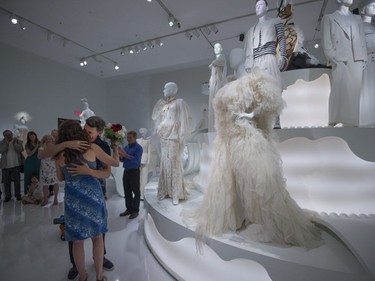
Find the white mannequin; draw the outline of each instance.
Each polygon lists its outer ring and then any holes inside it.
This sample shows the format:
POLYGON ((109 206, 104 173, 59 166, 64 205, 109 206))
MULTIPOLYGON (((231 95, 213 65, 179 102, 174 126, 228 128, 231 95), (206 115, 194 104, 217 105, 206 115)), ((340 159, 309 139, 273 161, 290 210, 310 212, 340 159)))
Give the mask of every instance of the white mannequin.
MULTIPOLYGON (((286 62, 287 64, 286 53, 285 32, 283 23, 280 18, 272 18, 268 17, 268 3, 264 0, 256 0, 255 8, 258 19, 258 23, 250 28, 246 35, 244 48, 246 56, 245 65, 246 72, 249 72, 256 67, 266 74, 271 76, 276 79, 280 87, 284 87, 281 79, 280 70, 284 69, 286 62), (276 57, 276 50, 277 42, 278 40, 279 54, 279 58, 276 57)), ((275 128, 280 128, 280 123, 278 115, 275 119, 275 128)))
MULTIPOLYGON (((29 131, 29 130, 26 124, 28 118, 22 115, 19 119, 19 124, 15 124, 13 130, 14 136, 23 142, 24 149, 27 141, 27 135, 29 131)), ((27 155, 25 148, 24 151, 22 153, 26 159, 27 155)))
POLYGON ((367 50, 368 57, 367 58, 367 64, 363 74, 363 79, 361 92, 360 111, 360 126, 367 127, 375 127, 375 91, 374 93, 375 85, 375 26, 371 24, 371 20, 375 15, 375 0, 367 0, 365 1, 361 1, 359 5, 360 14, 362 15, 362 19, 364 24, 364 31, 367 50))
POLYGON ((322 43, 324 52, 327 59, 327 65, 332 66, 332 72, 331 91, 329 99, 329 125, 333 126, 340 124, 347 126, 358 126, 360 117, 360 99, 363 69, 367 60, 367 55, 364 36, 363 24, 360 16, 352 14, 349 9, 354 0, 336 0, 339 6, 338 10, 331 14, 324 16, 322 22, 322 43))
POLYGON ((150 158, 150 139, 146 138, 148 130, 145 128, 140 128, 139 131, 141 138, 137 139, 137 143, 141 145, 143 149, 143 152, 141 161, 140 182, 141 200, 145 199, 144 198, 144 189, 148 181, 148 177, 150 158))
POLYGON ((214 114, 212 106, 212 101, 215 96, 217 92, 226 82, 226 62, 225 55, 222 53, 223 51, 222 45, 219 43, 214 44, 214 48, 215 60, 208 66, 211 70, 211 76, 209 82, 209 102, 208 123, 209 121, 208 128, 209 132, 215 131, 214 118, 214 114))
POLYGON ((85 124, 87 119, 92 116, 95 116, 95 113, 90 109, 86 98, 82 98, 84 99, 81 99, 83 107, 83 110, 79 116, 80 117, 80 121, 82 128, 85 124))
POLYGON ((239 48, 235 48, 230 52, 229 59, 230 66, 234 71, 233 76, 234 76, 232 80, 238 79, 246 75, 247 73, 245 69, 244 63, 245 61, 245 53, 243 49, 239 48))
POLYGON ((161 200, 167 197, 172 198, 173 204, 177 205, 180 199, 187 199, 187 194, 183 177, 182 154, 185 146, 185 142, 190 134, 189 113, 189 109, 186 103, 181 99, 177 99, 177 94, 178 88, 176 83, 172 82, 167 82, 164 87, 164 96, 166 100, 161 113, 161 121, 157 129, 161 144, 161 163, 158 190, 158 198, 161 200))

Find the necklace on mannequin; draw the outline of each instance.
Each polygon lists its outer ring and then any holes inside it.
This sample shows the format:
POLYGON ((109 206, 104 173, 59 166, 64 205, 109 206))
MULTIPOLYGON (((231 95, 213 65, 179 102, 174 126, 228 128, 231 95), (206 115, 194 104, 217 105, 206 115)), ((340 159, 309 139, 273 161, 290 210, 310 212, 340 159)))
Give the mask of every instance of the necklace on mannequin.
POLYGON ((169 110, 169 108, 171 104, 175 99, 176 101, 176 95, 172 96, 170 96, 168 97, 166 102, 163 108, 163 111, 169 110))

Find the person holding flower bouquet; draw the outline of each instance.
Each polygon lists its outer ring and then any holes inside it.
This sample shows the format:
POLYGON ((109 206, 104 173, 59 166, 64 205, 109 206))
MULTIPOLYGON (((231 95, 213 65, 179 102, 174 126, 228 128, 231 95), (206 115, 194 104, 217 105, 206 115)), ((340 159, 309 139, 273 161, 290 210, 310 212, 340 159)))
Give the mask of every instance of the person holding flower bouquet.
POLYGON ((118 143, 122 144, 124 140, 126 133, 126 128, 120 124, 114 124, 108 123, 104 129, 104 137, 114 143, 118 143))

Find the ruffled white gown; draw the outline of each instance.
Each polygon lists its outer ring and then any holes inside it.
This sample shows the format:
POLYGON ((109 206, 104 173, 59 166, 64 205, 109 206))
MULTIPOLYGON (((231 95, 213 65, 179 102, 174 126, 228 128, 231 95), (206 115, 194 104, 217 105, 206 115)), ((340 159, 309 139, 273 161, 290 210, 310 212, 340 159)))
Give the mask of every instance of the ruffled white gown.
POLYGON ((228 231, 235 231, 243 227, 256 229, 255 238, 264 242, 271 242, 278 245, 293 245, 311 248, 318 246, 320 237, 319 232, 307 215, 290 196, 286 189, 286 185, 282 170, 281 160, 271 137, 274 118, 281 113, 284 104, 279 83, 270 76, 262 75, 256 68, 253 72, 224 86, 217 94, 213 102, 217 135, 213 144, 213 157, 207 190, 202 205, 193 213, 197 224, 196 229, 197 236, 201 238, 211 235, 219 235, 228 231), (235 114, 245 112, 249 113, 254 111, 255 116, 250 123, 247 119, 236 120, 235 114))

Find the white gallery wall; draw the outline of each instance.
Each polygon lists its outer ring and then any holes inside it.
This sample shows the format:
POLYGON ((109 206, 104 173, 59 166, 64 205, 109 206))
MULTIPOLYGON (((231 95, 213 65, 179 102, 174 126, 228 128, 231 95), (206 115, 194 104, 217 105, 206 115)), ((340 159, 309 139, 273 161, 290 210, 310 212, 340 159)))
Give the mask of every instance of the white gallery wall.
POLYGON ((210 75, 210 70, 207 65, 181 70, 176 70, 168 72, 130 77, 118 77, 107 79, 96 77, 56 63, 7 45, 0 44, 1 61, 0 68, 0 132, 6 129, 12 129, 17 122, 13 115, 20 111, 25 111, 32 116, 32 120, 26 124, 30 130, 35 131, 40 137, 57 127, 57 118, 79 119, 75 112, 82 110, 81 98, 87 98, 91 109, 99 116, 103 117, 107 122, 120 123, 126 126, 128 130, 137 130, 141 127, 147 127, 151 133, 154 126, 151 116, 153 108, 158 99, 163 98, 163 86, 170 81, 176 82, 179 88, 178 97, 184 99, 190 107, 192 118, 191 123, 193 129, 202 116, 202 110, 208 103, 208 96, 201 94, 201 83, 208 82, 210 75))
POLYGON ((50 132, 50 130, 57 127, 57 118, 80 119, 74 112, 82 110, 81 98, 87 98, 91 107, 93 108, 96 114, 106 118, 107 114, 107 108, 106 85, 105 80, 99 78, 74 69, 56 63, 7 45, 0 44, 0 52, 1 56, 0 67, 0 139, 2 139, 2 132, 6 129, 12 129, 17 122, 14 116, 16 112, 25 111, 32 116, 32 120, 26 124, 30 130, 35 131, 39 137, 50 132))
POLYGON ((184 99, 190 107, 192 120, 191 125, 193 130, 202 115, 203 107, 208 104, 208 96, 201 94, 201 84, 208 81, 210 76, 210 69, 205 65, 203 66, 180 70, 127 78, 121 77, 113 78, 107 81, 107 89, 108 93, 107 100, 107 105, 108 121, 112 123, 120 123, 125 126, 129 130, 137 130, 142 127, 148 128, 150 135, 155 127, 151 117, 153 108, 156 102, 163 97, 163 91, 164 85, 168 82, 175 82, 178 86, 178 98, 184 99))

